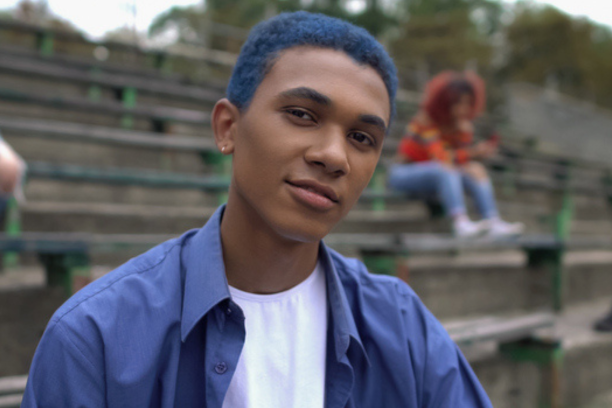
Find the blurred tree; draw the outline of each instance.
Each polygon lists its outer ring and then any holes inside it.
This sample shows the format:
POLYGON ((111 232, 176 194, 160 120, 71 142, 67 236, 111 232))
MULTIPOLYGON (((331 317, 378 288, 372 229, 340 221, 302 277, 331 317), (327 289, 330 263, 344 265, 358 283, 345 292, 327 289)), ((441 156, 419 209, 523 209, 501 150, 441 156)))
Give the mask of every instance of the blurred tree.
POLYGON ((359 13, 352 13, 347 10, 345 0, 315 0, 306 5, 300 0, 207 0, 204 7, 198 6, 174 7, 156 17, 149 28, 149 36, 154 37, 171 30, 175 31, 179 42, 197 42, 201 44, 208 44, 230 51, 237 51, 247 33, 238 28, 248 29, 260 21, 275 14, 286 11, 307 10, 345 19, 366 28, 375 35, 379 35, 396 24, 396 18, 390 16, 383 10, 379 0, 364 0, 366 7, 359 13), (209 38, 215 36, 216 32, 219 36, 230 37, 234 40, 229 43, 209 38))
POLYGON ((110 31, 106 32, 103 38, 105 42, 106 41, 125 43, 129 44, 138 45, 142 45, 146 43, 146 38, 144 34, 136 31, 132 27, 124 26, 110 31))
POLYGON ((612 81, 609 74, 612 69, 612 34, 609 29, 595 24, 583 18, 572 17, 550 6, 536 7, 526 4, 518 4, 516 11, 516 17, 506 30, 507 53, 507 61, 504 72, 508 79, 556 87, 563 92, 612 106, 612 81))
POLYGON ((588 64, 593 59, 591 41, 594 26, 587 21, 571 17, 550 6, 538 7, 518 5, 515 20, 508 26, 506 35, 507 45, 507 62, 506 69, 511 79, 541 84, 547 83, 554 83, 564 90, 576 90, 586 85, 588 64))
POLYGON ((60 18, 52 13, 48 6, 47 2, 42 0, 37 1, 31 0, 21 0, 17 5, 13 13, 12 14, 14 19, 21 22, 65 31, 77 31, 77 29, 69 22, 60 18))
POLYGON ((509 80, 526 81, 540 85, 556 83, 560 90, 612 106, 612 34, 609 29, 598 26, 583 19, 571 17, 551 7, 522 2, 510 7, 497 0, 363 0, 357 10, 346 7, 360 2, 356 0, 207 0, 199 6, 173 7, 156 18, 148 29, 151 37, 172 32, 176 42, 203 44, 234 53, 238 52, 250 28, 262 19, 283 11, 307 10, 342 18, 364 27, 386 43, 398 66, 402 87, 418 90, 431 75, 446 69, 477 69, 489 82, 490 98, 492 102, 500 98, 499 82, 509 80), (501 18, 510 14, 509 9, 514 11, 511 21, 501 18))
POLYGON ((449 69, 463 70, 467 66, 473 69, 482 69, 488 67, 492 56, 492 45, 489 38, 498 28, 498 22, 502 9, 499 3, 485 0, 404 0, 403 5, 405 15, 400 27, 400 35, 391 44, 391 51, 400 70, 400 76, 405 86, 412 88, 422 86, 427 77, 442 70, 449 69))
POLYGON ((600 104, 607 107, 612 108, 612 31, 607 27, 600 26, 595 28, 593 35, 593 61, 588 64, 589 80, 589 85, 595 92, 595 101, 600 104))
POLYGON ((161 14, 154 19, 149 28, 149 36, 154 37, 162 35, 170 31, 174 32, 179 43, 194 43, 238 53, 240 47, 246 36, 247 32, 241 29, 248 29, 269 15, 276 13, 279 8, 278 3, 285 7, 298 1, 290 0, 281 1, 249 0, 207 0, 204 7, 199 5, 182 7, 176 6, 161 14))
POLYGON ((175 31, 177 38, 177 42, 184 42, 197 41, 203 29, 204 16, 205 12, 196 6, 186 6, 188 7, 173 6, 173 7, 155 17, 148 29, 148 33, 151 38, 164 33, 169 30, 175 31))
POLYGON ((338 0, 330 0, 322 1, 314 1, 310 6, 300 6, 298 1, 297 7, 293 6, 295 10, 301 9, 307 11, 320 13, 339 18, 349 21, 366 29, 375 36, 379 37, 389 30, 397 26, 398 21, 397 16, 393 16, 386 12, 380 0, 363 0, 364 5, 363 10, 355 13, 348 10, 346 5, 346 1, 338 0))

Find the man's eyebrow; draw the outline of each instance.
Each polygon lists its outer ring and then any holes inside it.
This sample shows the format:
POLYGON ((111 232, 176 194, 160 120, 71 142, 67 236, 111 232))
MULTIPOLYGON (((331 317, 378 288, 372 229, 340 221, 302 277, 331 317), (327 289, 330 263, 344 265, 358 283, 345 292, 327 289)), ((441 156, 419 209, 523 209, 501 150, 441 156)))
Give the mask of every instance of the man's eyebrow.
POLYGON ((318 104, 326 106, 331 106, 332 102, 330 98, 311 88, 307 87, 297 87, 281 92, 279 96, 286 97, 295 97, 303 99, 308 99, 318 104))
POLYGON ((373 125, 377 127, 384 133, 386 133, 387 129, 387 127, 384 120, 378 116, 369 114, 363 114, 359 116, 359 121, 360 121, 367 124, 373 125))

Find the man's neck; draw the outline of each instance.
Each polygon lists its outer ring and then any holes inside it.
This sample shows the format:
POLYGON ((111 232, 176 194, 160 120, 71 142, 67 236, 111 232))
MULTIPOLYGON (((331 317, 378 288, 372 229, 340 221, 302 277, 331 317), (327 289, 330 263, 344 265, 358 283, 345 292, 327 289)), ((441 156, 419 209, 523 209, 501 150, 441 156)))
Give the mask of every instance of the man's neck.
POLYGON ((226 207, 221 224, 221 238, 225 268, 228 281, 230 285, 240 290, 252 293, 267 294, 277 293, 290 289, 305 280, 315 268, 318 257, 319 242, 298 242, 281 236, 271 229, 257 213, 250 207, 230 198, 226 207))

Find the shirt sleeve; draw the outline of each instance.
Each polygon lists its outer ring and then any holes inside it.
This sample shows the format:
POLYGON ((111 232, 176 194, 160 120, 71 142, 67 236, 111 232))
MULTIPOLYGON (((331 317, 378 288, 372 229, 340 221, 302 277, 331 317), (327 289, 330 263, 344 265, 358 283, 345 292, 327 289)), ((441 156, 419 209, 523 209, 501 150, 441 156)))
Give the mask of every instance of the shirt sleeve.
POLYGON ((407 142, 400 145, 400 151, 404 156, 409 157, 415 156, 417 161, 426 160, 432 160, 444 162, 451 162, 452 158, 450 153, 445 147, 443 142, 440 137, 440 132, 438 128, 432 126, 426 127, 414 122, 408 126, 408 131, 404 138, 407 142))
POLYGON ((464 164, 470 161, 471 157, 469 150, 473 140, 473 134, 470 132, 460 132, 457 137, 457 146, 454 153, 455 161, 456 164, 464 164))
POLYGON ((492 404, 469 364, 457 346, 448 335, 446 331, 433 315, 423 306, 427 329, 426 338, 426 358, 423 377, 423 408, 492 408, 492 404))
POLYGON ((39 344, 33 360, 21 407, 26 408, 42 407, 47 408, 105 407, 104 369, 101 355, 97 359, 87 351, 92 346, 84 343, 93 340, 84 338, 71 328, 64 327, 61 322, 51 323, 45 332, 39 344))

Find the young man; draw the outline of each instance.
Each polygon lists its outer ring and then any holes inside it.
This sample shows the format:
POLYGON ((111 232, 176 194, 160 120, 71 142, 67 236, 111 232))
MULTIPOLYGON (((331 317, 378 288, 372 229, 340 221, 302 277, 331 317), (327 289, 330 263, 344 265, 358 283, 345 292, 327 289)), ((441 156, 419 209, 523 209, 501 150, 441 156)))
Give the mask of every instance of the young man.
POLYGON ((42 339, 33 362, 23 407, 285 407, 490 407, 490 402, 455 344, 406 284, 396 279, 369 274, 361 262, 344 257, 326 247, 320 240, 348 213, 373 174, 393 112, 397 82, 394 64, 381 46, 366 31, 334 18, 302 12, 277 16, 255 27, 240 54, 228 88, 228 99, 219 100, 211 116, 216 142, 223 154, 233 154, 233 173, 227 206, 222 206, 203 228, 156 247, 81 290, 55 313, 42 339))

